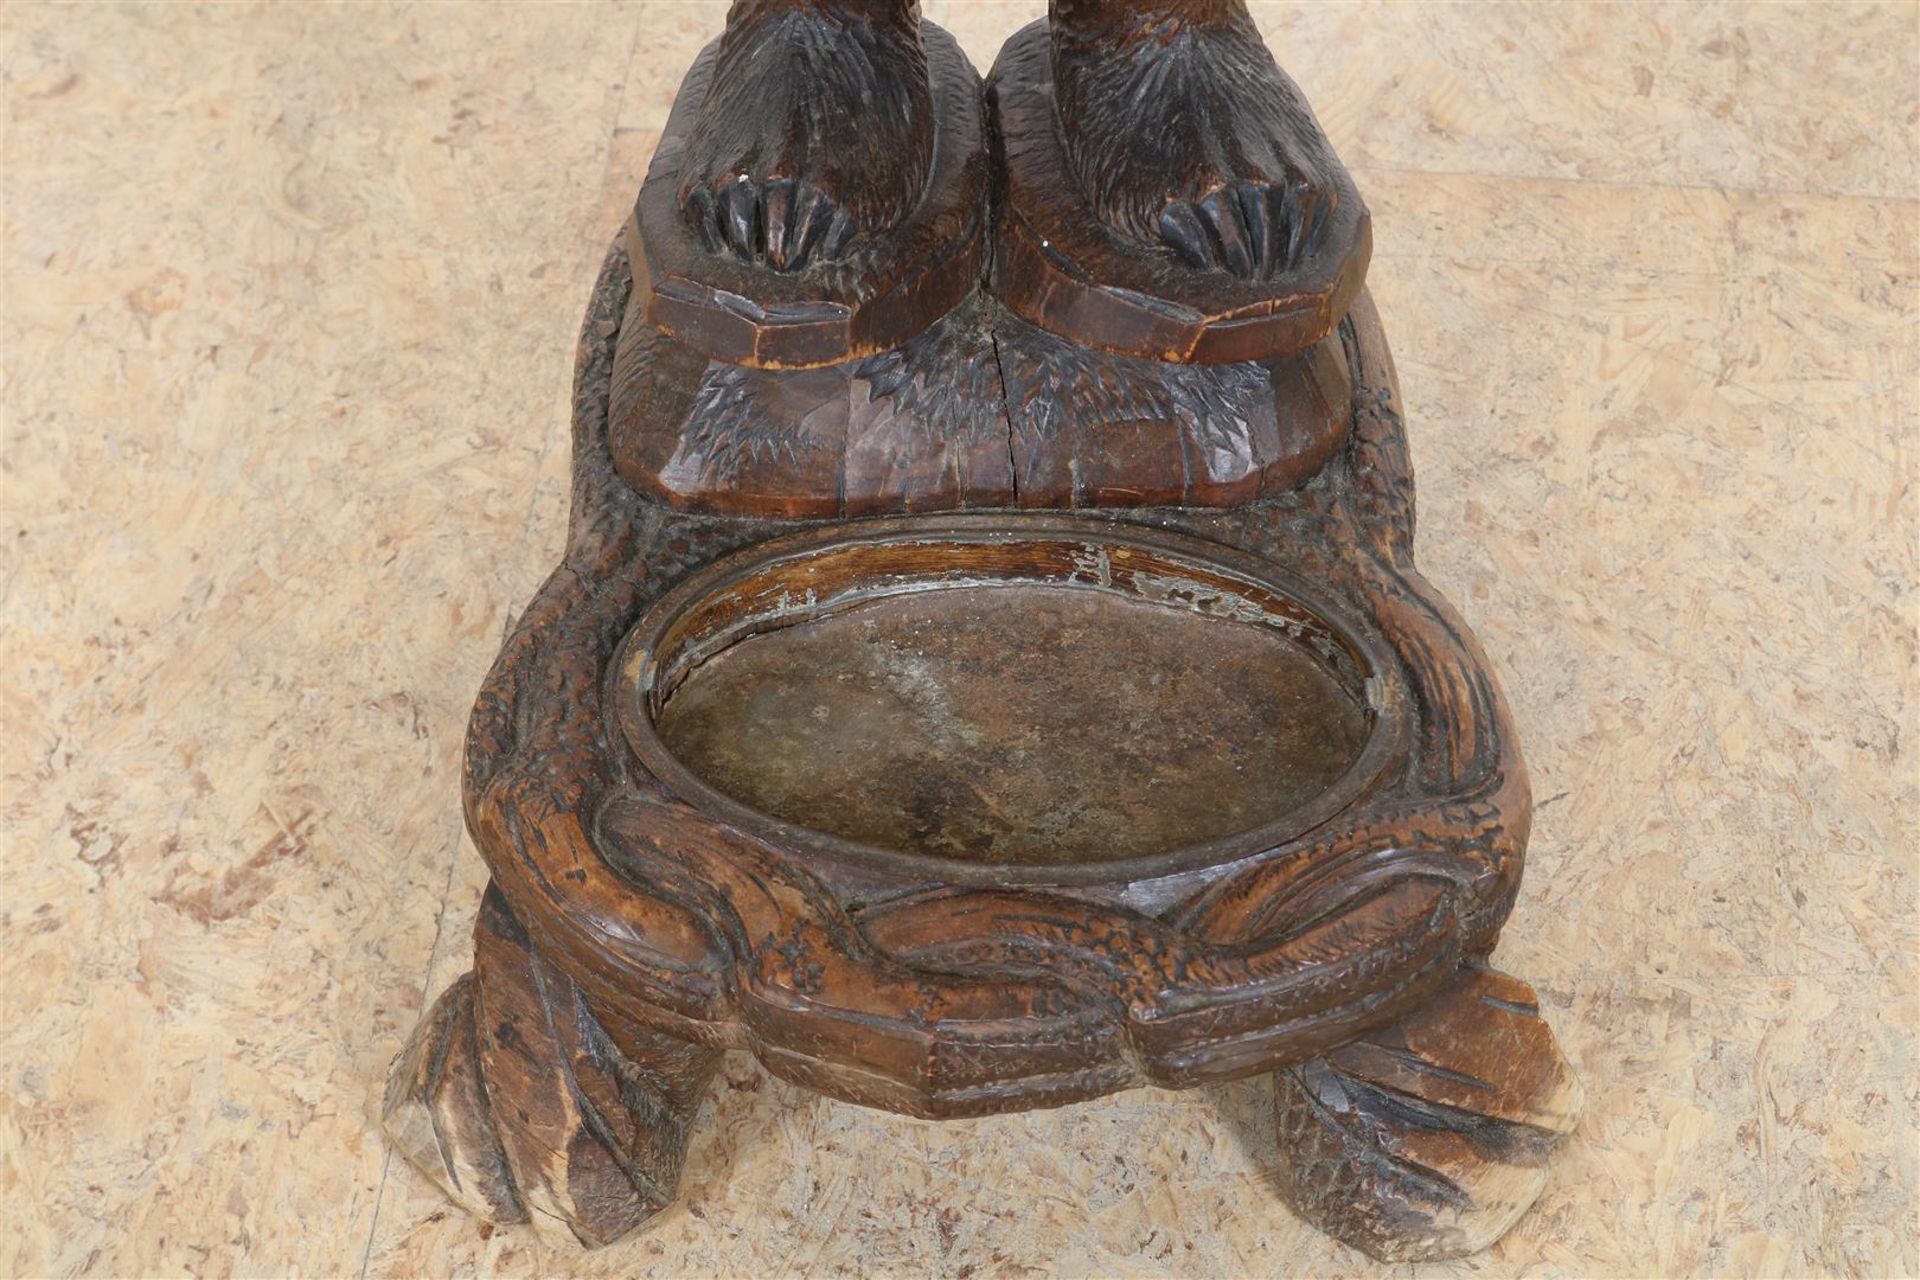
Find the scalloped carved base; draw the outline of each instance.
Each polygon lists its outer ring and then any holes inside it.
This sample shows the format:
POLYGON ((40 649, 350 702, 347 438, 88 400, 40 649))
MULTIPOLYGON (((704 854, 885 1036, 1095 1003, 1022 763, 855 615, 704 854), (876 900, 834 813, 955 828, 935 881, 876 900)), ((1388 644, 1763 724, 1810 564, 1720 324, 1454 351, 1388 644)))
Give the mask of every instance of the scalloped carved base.
POLYGON ((1573 1131, 1584 1093, 1539 1014, 1533 990, 1518 979, 1472 963, 1414 1016, 1320 1057, 1275 1075, 1277 1116, 1286 1158, 1279 1177, 1294 1211, 1322 1230, 1378 1259, 1395 1262, 1455 1257, 1485 1248, 1510 1229, 1546 1186, 1549 1154, 1573 1131))
POLYGON ((496 887, 489 887, 475 929, 475 964, 430 1009, 391 1068, 386 1089, 383 1123, 397 1149, 459 1204, 492 1222, 532 1221, 536 1229, 595 1247, 617 1240, 669 1204, 676 1194, 692 1121, 718 1062, 720 1052, 599 1016, 589 1009, 574 982, 537 954, 496 887))
MULTIPOLYGON (((539 1233, 603 1247, 643 1225, 674 1200, 691 1127, 721 1052, 638 1027, 621 1026, 618 1042, 571 981, 538 955, 495 888, 489 888, 476 929, 476 964, 437 1000, 391 1067, 383 1122, 394 1145, 461 1207, 492 1222, 531 1222, 539 1233)), ((1273 1075, 1283 1163, 1277 1175, 1283 1197, 1303 1220, 1384 1262, 1433 1260, 1475 1253, 1502 1237, 1539 1196, 1547 1181, 1549 1157, 1571 1134, 1583 1101, 1582 1087, 1561 1054, 1527 983, 1471 962, 1434 998, 1407 1019, 1273 1075)))

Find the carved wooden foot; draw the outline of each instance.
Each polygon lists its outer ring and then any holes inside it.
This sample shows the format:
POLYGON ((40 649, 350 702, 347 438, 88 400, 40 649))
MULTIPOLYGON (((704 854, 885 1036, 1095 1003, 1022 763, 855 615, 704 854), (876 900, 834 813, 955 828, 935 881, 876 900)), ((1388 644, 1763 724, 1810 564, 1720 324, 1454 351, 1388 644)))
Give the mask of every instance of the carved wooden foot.
POLYGON ((615 1019, 601 1020, 586 1004, 572 980, 541 958, 495 888, 489 888, 475 930, 475 967, 445 992, 423 1019, 390 1071, 384 1106, 384 1126, 400 1152, 468 1210, 502 1223, 531 1220, 542 1231, 562 1228, 589 1247, 610 1243, 672 1202, 692 1122, 720 1053, 615 1019))
POLYGON ((1339 201, 1353 196, 1352 184, 1297 86, 1278 66, 1241 0, 1054 0, 1050 21, 1053 93, 1070 170, 1105 225, 1142 247, 1171 247, 1189 267, 1252 279, 1284 275, 1314 253, 1339 201))
POLYGON ((1505 1233, 1540 1194, 1547 1177, 1547 1156, 1570 1134, 1582 1102, 1583 1091, 1539 1015, 1534 993, 1527 983, 1484 967, 1471 964, 1413 1017, 1276 1075, 1277 1113, 1286 1158, 1280 1175, 1295 1211, 1321 1229, 1381 1260, 1400 1261, 1452 1257, 1482 1249, 1505 1233))
POLYGON ((672 339, 719 362, 759 369, 810 370, 895 350, 976 291, 986 248, 988 171, 978 75, 954 39, 901 0, 774 0, 737 6, 727 34, 697 59, 677 96, 628 227, 637 315, 672 339))
POLYGON ((812 259, 839 260, 857 233, 884 234, 904 220, 922 194, 934 147, 934 115, 917 5, 904 0, 760 0, 733 7, 716 51, 714 74, 682 163, 680 198, 706 248, 781 272, 803 270, 812 259))
POLYGON ((1239 2, 1140 4, 1093 0, 1054 7, 1053 26, 1037 21, 1008 39, 987 82, 999 199, 991 289, 1016 315, 1079 346, 1184 365, 1264 360, 1309 348, 1331 333, 1359 292, 1371 253, 1371 216, 1296 88, 1278 68, 1239 2), (1181 8, 1212 10, 1211 17, 1174 13, 1181 8))

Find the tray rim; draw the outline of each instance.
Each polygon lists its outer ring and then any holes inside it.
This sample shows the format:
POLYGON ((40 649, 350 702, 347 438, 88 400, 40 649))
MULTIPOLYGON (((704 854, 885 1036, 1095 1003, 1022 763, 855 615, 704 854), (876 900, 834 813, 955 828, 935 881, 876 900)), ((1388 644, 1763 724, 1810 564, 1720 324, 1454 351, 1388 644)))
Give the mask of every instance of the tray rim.
MULTIPOLYGON (((1119 886, 1226 866, 1302 839, 1373 792, 1404 746, 1409 694, 1385 645, 1358 617, 1277 564, 1200 537, 1087 514, 1063 515, 998 511, 854 521, 809 528, 732 552, 684 578, 646 609, 622 639, 609 666, 608 716, 644 769, 688 805, 804 860, 849 866, 905 883, 963 886, 1119 886), (1362 664, 1361 700, 1369 722, 1362 749, 1334 782, 1305 803, 1270 821, 1224 836, 1132 857, 1056 864, 994 864, 879 846, 777 818, 722 791, 695 774, 665 745, 646 710, 662 667, 658 647, 672 626, 698 605, 772 569, 847 549, 903 544, 1077 542, 1086 548, 1127 547, 1204 568, 1280 596, 1313 617, 1362 664)), ((1138 601, 1139 595, 1070 579, 1018 578, 1008 580, 1068 590, 1109 590, 1138 601)), ((986 585, 966 578, 950 587, 986 585)), ((878 591, 869 600, 901 593, 878 591)))

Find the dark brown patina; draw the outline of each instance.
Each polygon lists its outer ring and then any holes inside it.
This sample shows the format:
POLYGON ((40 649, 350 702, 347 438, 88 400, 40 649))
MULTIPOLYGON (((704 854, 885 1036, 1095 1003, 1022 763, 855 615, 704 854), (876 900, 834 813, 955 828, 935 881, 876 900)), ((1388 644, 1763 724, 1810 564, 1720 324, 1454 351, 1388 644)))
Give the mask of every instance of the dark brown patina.
POLYGON ((1545 1183, 1544 1154, 1571 1131, 1580 1095, 1527 986, 1486 965, 1519 888, 1531 794, 1502 698, 1472 633, 1413 565, 1413 479, 1391 359, 1366 288, 1372 221, 1349 175, 1239 0, 1052 0, 1049 20, 1014 36, 986 84, 911 0, 740 0, 681 91, 625 235, 605 263, 583 327, 574 403, 571 521, 564 560, 519 619, 473 708, 463 781, 468 829, 492 876, 474 936, 474 968, 439 997, 393 1066, 384 1121, 399 1150, 472 1210, 606 1244, 668 1206, 720 1054, 742 1049, 787 1082, 859 1103, 940 1119, 1078 1102, 1123 1088, 1269 1075, 1275 1085, 1276 1183, 1296 1212, 1379 1257, 1415 1260, 1472 1251, 1506 1231, 1545 1183))

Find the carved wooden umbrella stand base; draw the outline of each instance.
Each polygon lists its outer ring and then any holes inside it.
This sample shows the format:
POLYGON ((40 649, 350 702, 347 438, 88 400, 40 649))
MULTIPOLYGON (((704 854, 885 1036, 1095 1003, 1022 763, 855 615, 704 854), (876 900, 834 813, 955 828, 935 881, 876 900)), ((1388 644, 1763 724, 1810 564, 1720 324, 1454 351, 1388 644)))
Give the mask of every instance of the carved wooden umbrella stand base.
POLYGON ((1012 40, 984 91, 944 35, 921 23, 938 130, 920 202, 893 235, 855 235, 837 256, 774 270, 782 204, 758 204, 746 255, 683 180, 725 38, 690 73, 627 232, 605 262, 584 327, 575 391, 572 513, 565 558, 518 623, 479 695, 466 744, 465 817, 493 876, 475 932, 474 967, 433 1006, 392 1068, 385 1124, 398 1149, 471 1211, 607 1244, 672 1203, 688 1139, 721 1052, 745 1049, 779 1077, 841 1099, 936 1119, 1060 1105, 1147 1083, 1173 1088, 1264 1073, 1274 1080, 1284 1195, 1313 1224, 1383 1259, 1429 1258, 1479 1249, 1508 1229, 1544 1187, 1547 1155, 1571 1130, 1581 1094, 1526 985, 1487 964, 1518 887, 1531 807, 1526 776, 1497 687, 1470 632, 1412 565, 1413 487, 1390 356, 1363 283, 1369 242, 1365 210, 1341 170, 1329 177, 1341 205, 1310 250, 1252 278, 1103 232, 1066 176, 1041 23, 1012 40))

